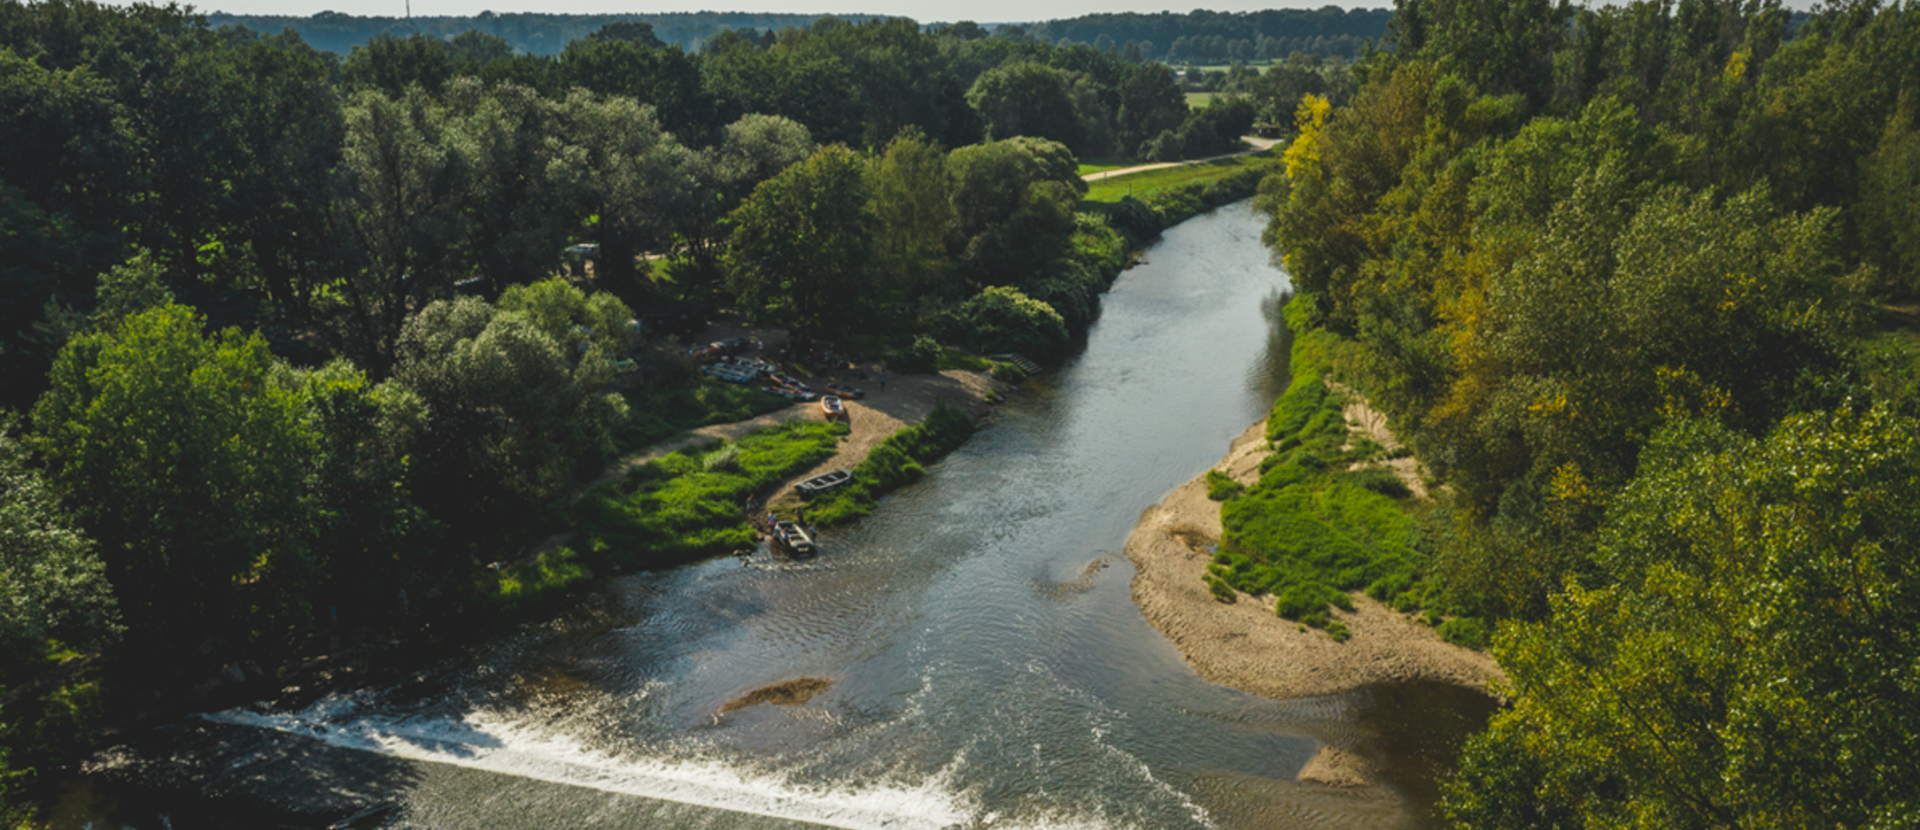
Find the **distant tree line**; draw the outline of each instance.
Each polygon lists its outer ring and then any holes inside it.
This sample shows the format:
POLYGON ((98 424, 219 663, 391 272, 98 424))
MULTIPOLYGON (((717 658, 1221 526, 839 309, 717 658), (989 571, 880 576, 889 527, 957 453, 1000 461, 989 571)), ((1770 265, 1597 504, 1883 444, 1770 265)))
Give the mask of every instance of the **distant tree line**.
POLYGON ((1382 41, 1387 32, 1392 10, 1328 6, 1318 9, 1272 9, 1250 12, 1221 12, 1198 10, 1186 13, 1105 13, 1026 24, 1022 27, 1028 36, 1055 44, 1087 44, 1106 51, 1118 51, 1137 60, 1221 64, 1284 59, 1295 52, 1328 57, 1355 58, 1365 43, 1382 41))
MULTIPOLYGON (((213 28, 242 27, 269 34, 291 31, 316 48, 342 55, 382 34, 405 38, 415 34, 447 40, 470 31, 501 38, 514 53, 554 55, 571 43, 614 23, 645 23, 662 42, 692 51, 720 32, 749 29, 761 32, 792 28, 803 28, 828 15, 705 11, 701 12, 634 14, 552 14, 532 12, 483 13, 471 16, 427 16, 405 17, 360 16, 334 12, 321 12, 312 16, 207 14, 208 25, 213 28)), ((851 23, 879 19, 875 15, 831 15, 851 23)))
MULTIPOLYGON (((1015 35, 1061 46, 1079 44, 1121 53, 1130 60, 1220 64, 1283 59, 1294 53, 1353 58, 1364 45, 1385 37, 1390 10, 1328 7, 1316 10, 1281 9, 1252 12, 1116 13, 998 27, 1007 36, 1015 35)), ((290 30, 318 49, 344 55, 379 36, 407 37, 418 34, 447 41, 471 31, 500 38, 515 54, 556 55, 570 43, 616 23, 646 24, 661 42, 695 52, 721 32, 765 33, 810 26, 826 14, 707 12, 610 14, 483 13, 472 16, 381 17, 322 12, 311 16, 208 14, 211 28, 242 27, 269 34, 290 30)), ((851 23, 869 22, 878 15, 831 15, 851 23)), ((987 35, 997 30, 963 24, 961 31, 987 35)))

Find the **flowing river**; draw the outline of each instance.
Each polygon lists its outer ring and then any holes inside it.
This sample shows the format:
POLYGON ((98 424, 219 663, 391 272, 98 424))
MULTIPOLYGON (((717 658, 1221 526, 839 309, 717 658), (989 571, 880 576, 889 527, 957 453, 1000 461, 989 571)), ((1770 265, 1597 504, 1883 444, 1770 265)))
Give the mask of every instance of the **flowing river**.
MULTIPOLYGON (((1421 683, 1289 702, 1251 696, 1201 680, 1131 602, 1124 544, 1141 511, 1214 463, 1285 387, 1288 339, 1277 310, 1286 281, 1260 242, 1261 221, 1242 203, 1175 227, 1112 287, 1084 350, 1060 369, 1031 381, 967 444, 855 526, 824 535, 822 555, 800 563, 758 554, 750 567, 730 558, 614 579, 594 599, 552 620, 455 656, 409 683, 330 697, 297 712, 246 708, 206 716, 226 736, 198 762, 213 776, 279 775, 284 787, 328 787, 337 774, 382 807, 353 826, 441 828, 837 827, 856 828, 1229 828, 1430 826, 1435 777, 1463 735, 1483 724, 1492 702, 1472 692, 1421 683), (1293 780, 1324 742, 1371 758, 1379 786, 1344 791, 1293 780), (832 685, 803 705, 720 709, 747 691, 794 678, 823 678, 832 685)), ((68 826, 217 827, 219 809, 161 798, 100 821, 103 809, 72 808, 55 818, 68 826)))

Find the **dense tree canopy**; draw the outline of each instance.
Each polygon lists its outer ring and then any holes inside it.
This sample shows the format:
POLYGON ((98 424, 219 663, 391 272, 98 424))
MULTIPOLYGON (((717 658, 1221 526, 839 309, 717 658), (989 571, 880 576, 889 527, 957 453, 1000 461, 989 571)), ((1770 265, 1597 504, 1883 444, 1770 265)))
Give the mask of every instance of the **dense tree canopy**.
POLYGON ((1892 771, 1915 758, 1912 601, 1911 433, 1920 365, 1913 343, 1909 218, 1911 108, 1920 64, 1913 7, 1853 4, 1815 12, 1799 28, 1778 4, 1643 3, 1592 9, 1541 2, 1409 0, 1396 8, 1391 50, 1354 67, 1362 87, 1344 104, 1305 88, 1283 176, 1262 185, 1270 239, 1301 292, 1288 319, 1350 339, 1345 369, 1414 447, 1439 484, 1445 524, 1426 572, 1454 613, 1506 621, 1495 643, 1513 704, 1467 752, 1446 804, 1460 827, 1717 827, 1908 826, 1919 790, 1892 771))

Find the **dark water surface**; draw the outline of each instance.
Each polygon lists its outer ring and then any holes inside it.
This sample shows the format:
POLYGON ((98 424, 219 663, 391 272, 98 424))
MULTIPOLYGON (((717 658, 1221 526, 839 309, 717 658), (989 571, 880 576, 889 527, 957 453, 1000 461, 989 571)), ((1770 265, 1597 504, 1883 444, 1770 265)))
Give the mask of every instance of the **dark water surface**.
MULTIPOLYGON (((795 564, 760 553, 749 568, 730 558, 613 581, 602 600, 456 659, 403 688, 355 692, 295 712, 231 711, 209 716, 218 748, 188 752, 214 776, 268 768, 297 786, 328 787, 385 807, 356 825, 438 828, 582 827, 1126 828, 1426 826, 1434 776, 1462 735, 1483 724, 1491 703, 1475 694, 1433 685, 1381 687, 1345 696, 1277 702, 1201 681, 1129 599, 1132 568, 1120 552, 1140 512, 1216 461, 1284 388, 1288 340, 1276 313, 1285 280, 1259 242, 1261 222, 1242 204, 1176 227, 1113 287, 1083 352, 1061 369, 1030 382, 973 440, 852 528, 825 534, 821 556, 795 564), (1386 786, 1342 792, 1292 781, 1323 741, 1372 757, 1386 786), (761 705, 719 715, 724 703, 760 686, 800 677, 827 678, 833 685, 803 706, 761 705)), ((71 807, 61 822, 80 826, 215 826, 197 801, 89 790, 84 780, 69 802, 119 798, 118 806, 71 807)))

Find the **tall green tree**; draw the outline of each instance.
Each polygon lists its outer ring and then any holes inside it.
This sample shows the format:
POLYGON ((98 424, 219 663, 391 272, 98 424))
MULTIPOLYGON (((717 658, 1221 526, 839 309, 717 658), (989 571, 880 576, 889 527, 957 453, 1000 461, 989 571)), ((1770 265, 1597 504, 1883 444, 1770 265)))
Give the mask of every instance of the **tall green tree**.
POLYGON ((169 304, 130 315, 105 329, 77 336, 63 349, 52 370, 52 387, 34 408, 35 444, 46 462, 49 480, 62 494, 80 526, 98 545, 133 638, 164 651, 189 647, 208 637, 236 646, 299 617, 289 595, 311 576, 311 516, 304 497, 307 463, 316 442, 296 386, 261 338, 230 330, 209 338, 201 333, 202 321, 190 308, 169 304))
POLYGON ((471 171, 445 107, 417 85, 395 99, 375 90, 358 93, 347 108, 345 142, 341 166, 342 183, 335 201, 334 223, 351 248, 347 271, 334 292, 344 305, 345 347, 365 365, 382 372, 391 363, 395 341, 411 310, 445 293, 462 274, 455 248, 467 235, 470 218, 463 209, 471 171))
POLYGON ((1051 141, 1023 137, 958 148, 949 155, 948 166, 953 184, 950 198, 956 219, 954 249, 961 275, 977 285, 1023 285, 1049 269, 1064 252, 1075 227, 1074 208, 1087 185, 1079 178, 1074 157, 1064 145, 1051 141))
POLYGON ((629 98, 599 96, 577 89, 563 104, 561 123, 570 143, 558 167, 590 224, 583 233, 601 246, 596 271, 612 289, 626 291, 634 280, 636 260, 643 254, 667 251, 678 218, 703 207, 693 183, 700 157, 662 130, 652 108, 629 98))
POLYGON ((883 155, 872 159, 870 173, 873 216, 876 222, 875 266, 892 286, 921 295, 945 282, 951 262, 946 246, 954 221, 954 212, 948 195, 951 188, 946 166, 946 153, 915 131, 906 131, 889 142, 883 155))
POLYGON ((1072 77, 1067 73, 1039 63, 1015 63, 984 72, 967 92, 967 100, 980 114, 989 140, 1001 140, 1024 136, 1059 142, 1078 153, 1084 150, 1088 131, 1072 95, 1072 77))
POLYGON ((627 415, 624 399, 603 389, 612 378, 612 354, 562 320, 623 317, 617 304, 581 300, 576 309, 558 309, 573 295, 542 288, 508 292, 507 299, 522 310, 500 310, 472 296, 433 302, 409 320, 400 342, 394 378, 426 405, 416 459, 409 467, 415 500, 464 541, 484 539, 516 524, 518 514, 560 495, 580 474, 596 471, 611 447, 611 432, 627 415), (565 340, 548 334, 565 324, 565 340))

